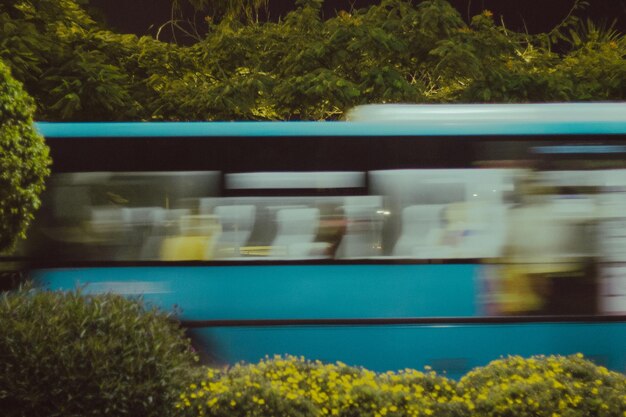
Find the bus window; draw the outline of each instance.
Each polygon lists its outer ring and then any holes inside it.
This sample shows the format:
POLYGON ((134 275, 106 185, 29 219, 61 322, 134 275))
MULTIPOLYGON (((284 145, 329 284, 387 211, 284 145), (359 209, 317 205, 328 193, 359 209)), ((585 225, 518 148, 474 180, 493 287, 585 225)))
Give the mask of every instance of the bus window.
POLYGON ((597 234, 599 220, 598 201, 600 186, 604 181, 604 173, 599 171, 544 171, 534 172, 528 171, 525 176, 520 177, 515 188, 515 203, 508 212, 506 242, 497 269, 495 291, 499 296, 498 312, 502 314, 591 314, 597 312, 597 282, 596 278, 597 234))
POLYGON ((85 173, 57 174, 51 179, 47 192, 43 197, 42 211, 36 225, 34 234, 29 241, 30 251, 43 259, 68 260, 74 259, 111 261, 116 260, 150 260, 159 259, 159 247, 164 236, 173 230, 172 224, 177 222, 183 211, 189 211, 184 206, 190 199, 216 194, 219 186, 219 172, 86 172, 85 173))
POLYGON ((370 173, 372 193, 384 195, 387 199, 390 215, 384 233, 385 253, 391 256, 427 259, 460 258, 482 258, 498 256, 503 243, 506 212, 505 197, 512 187, 513 171, 497 169, 442 170, 401 170, 377 171, 370 173))

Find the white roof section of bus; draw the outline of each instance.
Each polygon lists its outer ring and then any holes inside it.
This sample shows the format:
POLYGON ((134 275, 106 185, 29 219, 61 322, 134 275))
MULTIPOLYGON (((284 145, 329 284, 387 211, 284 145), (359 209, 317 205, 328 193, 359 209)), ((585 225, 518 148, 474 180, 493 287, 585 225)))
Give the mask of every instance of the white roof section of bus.
POLYGON ((351 121, 376 122, 394 121, 457 123, 494 123, 527 121, 528 122, 577 122, 581 121, 592 122, 617 122, 626 120, 626 103, 543 103, 539 104, 465 104, 435 105, 387 104, 358 106, 347 113, 346 120, 351 121))
POLYGON ((358 107, 347 113, 348 121, 336 122, 302 121, 284 122, 119 122, 37 123, 37 128, 46 138, 174 138, 197 137, 204 138, 221 137, 354 137, 419 136, 553 135, 626 134, 626 103, 553 103, 549 104, 474 104, 452 105, 371 105, 358 107))

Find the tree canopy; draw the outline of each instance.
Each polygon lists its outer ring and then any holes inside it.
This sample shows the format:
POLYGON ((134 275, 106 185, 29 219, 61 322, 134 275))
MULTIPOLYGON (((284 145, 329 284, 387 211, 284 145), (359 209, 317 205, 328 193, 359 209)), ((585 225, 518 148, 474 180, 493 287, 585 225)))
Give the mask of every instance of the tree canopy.
MULTIPOLYGON (((191 46, 166 43, 153 38, 114 33, 90 18, 78 0, 12 0, 0 3, 0 58, 5 60, 38 104, 37 118, 41 120, 275 120, 301 119, 314 120, 339 118, 348 108, 365 103, 519 102, 601 100, 623 100, 626 96, 626 41, 623 34, 570 16, 549 33, 537 35, 514 32, 495 22, 489 10, 477 15, 468 24, 446 0, 425 0, 416 3, 406 0, 381 0, 380 4, 323 19, 320 12, 323 0, 296 0, 297 8, 278 22, 264 22, 249 17, 264 2, 260 0, 221 0, 221 12, 205 18, 203 30, 191 33, 197 39, 191 46)), ((201 10, 212 3, 202 0, 185 0, 201 10)))

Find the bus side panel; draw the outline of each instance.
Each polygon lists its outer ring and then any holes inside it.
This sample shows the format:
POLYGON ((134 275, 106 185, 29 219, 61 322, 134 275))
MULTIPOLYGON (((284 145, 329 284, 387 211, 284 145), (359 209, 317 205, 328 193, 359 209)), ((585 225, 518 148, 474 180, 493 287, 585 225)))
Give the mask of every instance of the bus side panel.
POLYGON ((288 354, 331 362, 338 361, 378 371, 396 370, 407 368, 421 369, 428 365, 439 372, 445 371, 451 377, 458 378, 475 366, 482 366, 503 356, 512 355, 524 356, 557 354, 566 355, 580 352, 597 363, 617 371, 626 372, 626 323, 525 323, 519 324, 425 325, 346 326, 247 327, 205 329, 197 330, 199 339, 212 348, 213 360, 218 363, 233 363, 239 361, 255 362, 267 355, 288 354))
POLYGON ((463 264, 432 265, 406 264, 384 265, 283 265, 168 267, 136 267, 52 269, 34 271, 33 275, 38 283, 52 289, 70 289, 81 287, 92 293, 112 292, 128 295, 142 295, 144 299, 166 309, 176 307, 181 310, 181 320, 309 319, 428 317, 471 317, 477 314, 476 291, 479 278, 479 265, 463 264))
MULTIPOLYGON (((116 267, 33 270, 36 283, 52 289, 73 289, 82 286, 87 293, 115 292, 131 296, 142 295, 145 300, 167 309, 178 306, 183 320, 269 320, 445 317, 458 318, 478 316, 480 309, 477 301, 481 270, 481 265, 459 264, 436 265, 422 264, 354 265, 285 265, 116 267)), ((302 355, 309 359, 343 362, 382 371, 429 365, 454 377, 503 355, 568 354, 579 352, 612 369, 626 371, 626 323, 573 323, 443 324, 433 325, 332 325, 243 326, 209 327, 191 330, 190 334, 208 353, 208 360, 220 364, 258 360, 267 355, 284 354, 302 355)))

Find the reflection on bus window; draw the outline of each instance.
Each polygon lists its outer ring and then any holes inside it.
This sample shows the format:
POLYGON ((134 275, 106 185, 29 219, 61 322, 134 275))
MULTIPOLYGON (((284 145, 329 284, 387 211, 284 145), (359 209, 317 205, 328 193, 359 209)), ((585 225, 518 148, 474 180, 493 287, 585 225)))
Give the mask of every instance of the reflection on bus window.
POLYGON ((160 254, 160 259, 167 261, 201 261, 212 260, 215 255, 215 248, 221 234, 221 226, 217 217, 209 215, 189 215, 179 217, 179 222, 178 233, 165 237, 162 243, 160 254))
MULTIPOLYGON (((347 206, 354 212, 352 202, 359 202, 359 197, 315 196, 311 197, 240 197, 206 198, 200 200, 198 205, 201 213, 216 215, 222 227, 222 234, 218 242, 216 259, 256 260, 265 258, 282 259, 334 258, 338 255, 337 250, 345 235, 346 225, 344 210, 347 206)), ((369 246, 378 244, 379 238, 368 236, 377 241, 369 246)))
POLYGON ((488 169, 462 170, 406 170, 378 171, 371 173, 372 192, 385 196, 391 215, 384 236, 386 250, 385 254, 400 257, 426 259, 485 258, 498 256, 503 246, 506 209, 505 194, 511 190, 514 171, 510 170, 488 169))
POLYGON ((396 170, 369 172, 369 189, 365 189, 365 173, 265 173, 227 174, 225 183, 229 189, 248 190, 254 195, 231 197, 220 195, 221 174, 216 172, 130 173, 88 173, 57 176, 50 187, 40 226, 42 241, 55 249, 60 258, 108 260, 172 260, 343 259, 391 257, 419 259, 484 258, 499 256, 503 245, 506 210, 505 196, 512 186, 512 170, 442 170, 396 170), (363 193, 345 195, 359 190, 363 193), (271 191, 264 196, 265 187, 271 191))
POLYGON ((626 207, 626 170, 597 170, 593 171, 558 171, 528 172, 519 178, 515 188, 514 205, 507 211, 507 237, 501 259, 487 271, 488 303, 494 314, 591 314, 595 313, 622 314, 626 311, 626 295, 624 266, 626 259, 626 225, 623 220, 626 207))

